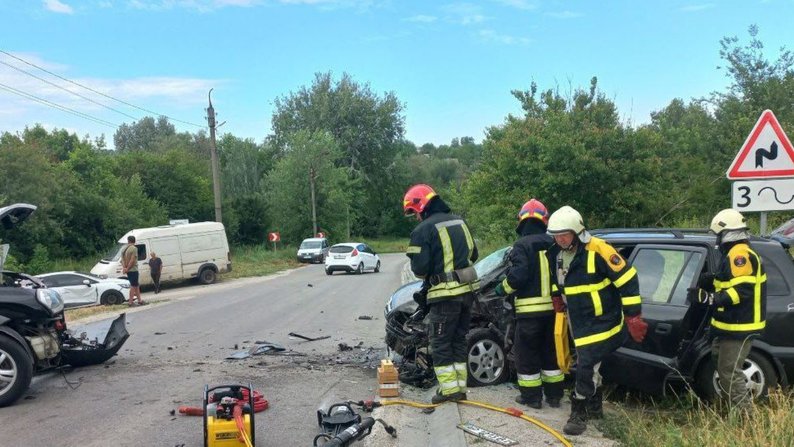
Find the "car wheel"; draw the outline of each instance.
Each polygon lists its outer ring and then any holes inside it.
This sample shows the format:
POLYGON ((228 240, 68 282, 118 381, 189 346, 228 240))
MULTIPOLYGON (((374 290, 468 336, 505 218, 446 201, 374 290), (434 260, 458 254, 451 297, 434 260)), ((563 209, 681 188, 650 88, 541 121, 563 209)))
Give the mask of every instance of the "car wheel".
POLYGON ((108 290, 102 294, 100 300, 100 304, 109 305, 116 305, 124 303, 124 297, 120 292, 113 290, 108 290))
POLYGON ((33 373, 33 361, 23 347, 9 337, 0 336, 0 407, 4 407, 12 404, 21 397, 30 385, 33 373))
MULTIPOLYGON (((767 397, 769 389, 777 386, 779 379, 776 371, 768 359, 758 352, 751 350, 742 367, 746 383, 754 399, 763 398, 767 397)), ((720 388, 719 379, 713 359, 710 356, 700 367, 696 379, 697 390, 704 399, 711 401, 718 397, 720 388)))
POLYGON ((331 276, 333 272, 331 270, 327 269, 325 269, 325 273, 330 276, 330 274, 331 276))
POLYGON ((509 376, 509 370, 505 353, 500 338, 491 330, 484 328, 478 328, 469 332, 467 336, 467 350, 468 386, 482 386, 499 384, 505 382, 509 376))
POLYGON ((363 274, 363 263, 360 263, 357 268, 355 273, 361 275, 359 274, 363 274))
POLYGON ((380 270, 380 265, 381 267, 380 261, 377 261, 374 271, 376 273, 378 273, 380 270))
POLYGON ((210 268, 204 268, 199 274, 199 280, 201 283, 206 285, 211 284, 216 281, 216 274, 214 270, 210 268))

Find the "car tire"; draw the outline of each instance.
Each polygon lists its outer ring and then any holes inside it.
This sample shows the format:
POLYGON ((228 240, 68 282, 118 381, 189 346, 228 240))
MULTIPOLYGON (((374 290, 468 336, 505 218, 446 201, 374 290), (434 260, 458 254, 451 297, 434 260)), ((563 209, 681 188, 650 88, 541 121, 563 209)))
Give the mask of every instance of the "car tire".
POLYGON ((377 261, 374 271, 375 273, 379 273, 380 272, 380 268, 381 264, 380 261, 377 261))
POLYGON ((216 281, 216 272, 211 268, 206 268, 200 271, 198 276, 199 282, 206 285, 211 284, 216 281))
POLYGON ((4 371, 4 378, 9 380, 0 382, 0 407, 9 406, 19 399, 28 389, 32 379, 33 373, 33 361, 24 348, 15 341, 8 337, 0 335, 0 370, 4 371))
POLYGON ((113 290, 108 290, 102 294, 100 300, 100 304, 107 305, 116 305, 121 304, 125 301, 123 296, 120 292, 113 290))
POLYGON ((467 353, 468 385, 474 387, 500 384, 508 380, 510 373, 507 357, 500 337, 492 330, 485 328, 477 328, 470 331, 467 335, 467 353))
MULTIPOLYGON (((762 354, 755 350, 751 350, 743 366, 743 370, 750 384, 751 391, 754 399, 763 399, 767 397, 769 389, 774 389, 779 384, 779 378, 776 370, 769 360, 762 354)), ((710 355, 700 366, 696 378, 696 390, 701 397, 708 401, 712 401, 718 397, 718 392, 717 390, 718 382, 715 363, 710 355)))
POLYGON ((364 270, 363 263, 360 263, 357 268, 355 272, 358 276, 359 275, 363 274, 363 268, 364 270))
POLYGON ((325 273, 330 276, 334 273, 331 270, 325 269, 325 273))

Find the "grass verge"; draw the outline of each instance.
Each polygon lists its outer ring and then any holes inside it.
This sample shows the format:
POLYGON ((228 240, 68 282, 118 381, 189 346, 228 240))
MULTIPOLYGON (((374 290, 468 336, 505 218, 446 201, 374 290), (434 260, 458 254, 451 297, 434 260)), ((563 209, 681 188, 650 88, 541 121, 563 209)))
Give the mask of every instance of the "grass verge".
POLYGON ((745 447, 794 446, 794 429, 790 426, 794 416, 794 393, 777 390, 770 392, 768 401, 756 404, 747 412, 726 412, 714 406, 705 404, 692 395, 686 396, 678 400, 669 400, 658 403, 621 406, 617 413, 608 414, 597 426, 605 435, 618 441, 621 445, 629 447, 662 446, 700 447, 707 446, 745 447))
POLYGON ((296 249, 289 247, 282 248, 275 251, 264 246, 237 246, 232 249, 232 271, 222 275, 223 279, 268 275, 280 271, 297 267, 301 265, 296 259, 296 249))

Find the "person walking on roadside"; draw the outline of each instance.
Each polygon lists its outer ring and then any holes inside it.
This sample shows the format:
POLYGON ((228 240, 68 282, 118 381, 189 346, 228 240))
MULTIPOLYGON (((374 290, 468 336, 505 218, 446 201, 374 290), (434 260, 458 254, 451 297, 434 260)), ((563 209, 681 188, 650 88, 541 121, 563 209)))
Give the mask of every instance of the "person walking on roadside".
POLYGON ((750 405, 752 397, 747 387, 743 366, 751 348, 752 340, 763 332, 766 322, 766 276, 760 256, 749 245, 750 234, 744 216, 736 210, 728 208, 717 213, 710 224, 710 231, 716 234, 720 255, 720 262, 713 278, 706 275, 701 277, 700 287, 713 293, 709 303, 715 307, 710 324, 711 352, 719 378, 718 394, 727 402, 730 408, 744 409, 750 405))
POLYGON ((517 375, 520 394, 516 399, 517 403, 541 410, 544 393, 549 407, 558 408, 562 397, 564 376, 557 363, 554 336, 555 315, 552 302, 550 272, 546 251, 553 243, 552 237, 547 234, 548 212, 546 206, 534 197, 523 205, 518 214, 519 221, 516 231, 520 237, 509 253, 509 265, 505 279, 495 288, 498 296, 512 295, 515 314, 515 334, 508 328, 506 348, 511 344, 515 350, 517 375))
POLYGON ((121 261, 122 263, 122 272, 127 275, 130 285, 129 305, 131 306, 135 305, 135 298, 137 297, 138 306, 145 304, 141 299, 139 282, 138 259, 138 249, 135 244, 136 240, 135 236, 130 235, 127 239, 128 244, 122 253, 121 261))
POLYGON ((160 282, 162 267, 162 262, 161 258, 157 257, 155 252, 151 252, 149 262, 150 274, 153 282, 155 295, 160 292, 160 282))
POLYGON ((465 399, 467 390, 467 348, 466 335, 469 329, 474 292, 480 287, 476 271, 472 266, 478 257, 478 251, 468 227, 462 218, 452 213, 449 207, 429 185, 419 184, 408 189, 402 202, 405 215, 415 215, 419 223, 411 234, 407 255, 410 259, 411 269, 416 276, 424 280, 423 291, 418 300, 420 305, 428 306, 431 330, 429 335, 435 373, 440 387, 431 400, 434 404, 465 399))
POLYGON ((552 272, 552 298, 555 312, 567 312, 577 357, 575 388, 571 395, 571 414, 563 430, 568 435, 578 435, 585 432, 588 418, 599 418, 603 416, 599 369, 603 359, 622 345, 626 337, 626 326, 632 339, 641 344, 647 331, 647 323, 641 318, 641 301, 637 272, 610 244, 589 234, 579 212, 569 206, 563 206, 549 217, 548 230, 556 242, 547 253, 552 272))

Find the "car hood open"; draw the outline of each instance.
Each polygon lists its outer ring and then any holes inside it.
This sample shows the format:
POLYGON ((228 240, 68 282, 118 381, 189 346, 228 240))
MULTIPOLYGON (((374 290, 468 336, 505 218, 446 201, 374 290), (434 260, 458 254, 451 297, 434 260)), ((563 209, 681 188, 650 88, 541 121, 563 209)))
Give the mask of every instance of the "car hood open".
POLYGON ((35 205, 20 203, 15 204, 0 208, 0 224, 6 229, 11 229, 28 218, 37 208, 35 205))

